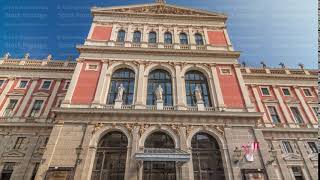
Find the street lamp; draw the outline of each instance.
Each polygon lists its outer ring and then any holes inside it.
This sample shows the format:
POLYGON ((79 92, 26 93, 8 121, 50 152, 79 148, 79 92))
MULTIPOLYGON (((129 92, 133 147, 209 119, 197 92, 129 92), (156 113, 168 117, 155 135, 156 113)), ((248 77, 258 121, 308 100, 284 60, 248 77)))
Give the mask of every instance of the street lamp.
POLYGON ((233 157, 234 163, 238 163, 241 159, 242 153, 241 148, 240 150, 237 146, 233 152, 233 157))

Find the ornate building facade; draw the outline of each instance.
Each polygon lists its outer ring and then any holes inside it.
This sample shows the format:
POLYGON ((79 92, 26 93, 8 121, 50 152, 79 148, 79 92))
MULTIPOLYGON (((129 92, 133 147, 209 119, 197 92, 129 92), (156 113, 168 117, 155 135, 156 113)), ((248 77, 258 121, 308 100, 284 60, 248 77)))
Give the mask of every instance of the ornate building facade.
POLYGON ((7 54, 0 62, 0 179, 18 180, 22 179, 133 180, 206 180, 218 179, 236 180, 240 179, 281 180, 318 180, 317 116, 318 106, 317 70, 278 68, 252 68, 239 65, 238 59, 241 53, 234 50, 228 35, 226 25, 227 15, 175 6, 160 1, 156 3, 115 7, 92 8, 93 21, 84 45, 77 45, 80 55, 76 62, 52 60, 50 55, 44 60, 30 60, 28 53, 23 59, 13 59, 7 54))

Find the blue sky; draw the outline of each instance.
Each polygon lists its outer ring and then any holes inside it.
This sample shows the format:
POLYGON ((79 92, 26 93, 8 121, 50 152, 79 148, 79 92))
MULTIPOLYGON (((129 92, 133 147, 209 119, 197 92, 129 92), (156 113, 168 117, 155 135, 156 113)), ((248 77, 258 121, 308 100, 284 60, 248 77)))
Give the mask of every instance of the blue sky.
MULTIPOLYGON (((167 3, 188 7, 208 10, 227 14, 229 18, 227 22, 228 31, 232 42, 236 50, 241 51, 240 61, 244 61, 251 66, 260 66, 260 62, 263 61, 268 65, 274 67, 279 67, 278 63, 283 62, 290 67, 297 67, 297 63, 302 63, 308 68, 317 68, 317 0, 311 0, 239 0, 167 0, 167 3)), ((76 58, 78 55, 75 45, 83 43, 89 30, 92 18, 90 14, 90 7, 95 6, 111 6, 154 2, 150 0, 54 0, 50 1, 36 0, 0 0, 2 10, 0 18, 0 52, 1 56, 8 51, 12 57, 22 57, 26 52, 30 52, 31 58, 45 58, 50 52, 54 59, 65 59, 69 56, 76 58)))

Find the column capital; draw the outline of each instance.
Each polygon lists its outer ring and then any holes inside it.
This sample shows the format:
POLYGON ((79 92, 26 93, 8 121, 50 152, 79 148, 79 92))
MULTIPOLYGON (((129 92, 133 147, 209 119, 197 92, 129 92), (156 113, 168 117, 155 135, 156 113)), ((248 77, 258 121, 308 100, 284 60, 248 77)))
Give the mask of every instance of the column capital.
POLYGON ((76 62, 83 63, 85 59, 83 58, 79 58, 75 60, 78 61, 76 62))

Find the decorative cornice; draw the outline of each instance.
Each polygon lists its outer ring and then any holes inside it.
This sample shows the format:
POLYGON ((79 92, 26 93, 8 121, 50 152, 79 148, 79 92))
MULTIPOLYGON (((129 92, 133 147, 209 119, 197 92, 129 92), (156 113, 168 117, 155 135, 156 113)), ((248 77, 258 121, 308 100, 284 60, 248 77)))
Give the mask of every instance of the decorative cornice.
POLYGON ((163 113, 163 111, 156 111, 144 110, 136 109, 130 110, 126 109, 126 110, 104 109, 82 108, 55 108, 51 110, 56 113, 65 114, 70 114, 74 113, 81 114, 111 114, 132 115, 153 115, 170 116, 174 115, 175 116, 183 116, 210 117, 227 117, 234 118, 232 117, 245 118, 261 118, 262 114, 263 113, 255 112, 225 112, 215 111, 209 112, 197 111, 199 112, 191 111, 166 111, 166 113, 163 113))
POLYGON ((175 56, 179 56, 184 55, 189 56, 193 56, 198 57, 196 56, 205 57, 210 57, 231 58, 239 58, 240 56, 240 52, 236 51, 215 51, 213 50, 209 51, 189 50, 179 50, 169 49, 149 48, 132 48, 118 47, 98 46, 77 45, 77 48, 80 53, 89 52, 109 53, 114 52, 119 52, 123 53, 123 52, 127 53, 138 54, 149 54, 158 55, 156 54, 162 55, 166 54, 164 55, 170 56, 168 55, 175 56))
POLYGON ((227 17, 226 15, 219 13, 215 13, 207 11, 193 9, 166 4, 153 3, 151 4, 147 4, 133 5, 125 6, 111 7, 101 8, 95 7, 91 9, 91 14, 92 12, 93 16, 100 15, 113 15, 120 16, 118 15, 131 16, 129 17, 136 16, 142 16, 166 18, 175 19, 182 19, 180 18, 186 19, 190 18, 195 19, 205 19, 226 21, 227 17))

